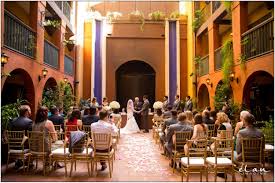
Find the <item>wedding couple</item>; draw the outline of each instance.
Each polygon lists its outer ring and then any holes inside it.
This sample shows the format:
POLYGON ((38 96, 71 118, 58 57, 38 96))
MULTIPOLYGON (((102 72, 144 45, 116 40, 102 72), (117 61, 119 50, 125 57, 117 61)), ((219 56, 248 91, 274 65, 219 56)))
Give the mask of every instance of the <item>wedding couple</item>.
POLYGON ((144 104, 143 102, 142 108, 140 111, 136 111, 134 108, 134 104, 132 99, 128 100, 127 105, 127 122, 125 127, 121 129, 121 133, 124 134, 128 134, 140 132, 140 130, 134 117, 134 113, 142 114, 141 115, 141 121, 144 127, 144 133, 148 133, 149 132, 148 125, 148 116, 150 103, 149 102, 148 97, 149 96, 145 95, 143 97, 144 104))

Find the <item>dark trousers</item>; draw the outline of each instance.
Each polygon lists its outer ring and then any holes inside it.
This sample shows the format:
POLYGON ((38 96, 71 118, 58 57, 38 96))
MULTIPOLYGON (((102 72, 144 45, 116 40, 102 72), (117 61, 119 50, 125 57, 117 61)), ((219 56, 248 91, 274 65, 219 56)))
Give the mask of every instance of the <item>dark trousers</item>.
POLYGON ((148 114, 144 114, 146 115, 142 115, 142 123, 145 131, 148 131, 149 130, 148 123, 148 114))
MULTIPOLYGON (((103 153, 107 153, 108 151, 108 149, 102 150, 100 150, 96 149, 96 152, 103 153)), ((104 161, 100 161, 101 166, 102 165, 106 165, 106 162, 104 161)), ((112 149, 112 146, 109 148, 112 149)))

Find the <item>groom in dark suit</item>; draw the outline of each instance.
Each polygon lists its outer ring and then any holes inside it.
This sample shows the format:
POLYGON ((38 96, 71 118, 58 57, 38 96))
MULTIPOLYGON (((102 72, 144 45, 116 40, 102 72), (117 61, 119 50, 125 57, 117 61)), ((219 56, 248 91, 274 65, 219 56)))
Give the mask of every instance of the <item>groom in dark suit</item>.
MULTIPOLYGON (((140 111, 142 108, 142 102, 139 101, 139 97, 135 97, 134 105, 134 109, 137 111, 140 111)), ((141 130, 141 114, 135 113, 134 112, 134 116, 139 127, 141 130)))
POLYGON ((148 120, 149 108, 150 104, 148 98, 148 97, 149 96, 145 95, 144 94, 143 99, 144 102, 142 108, 139 112, 138 110, 138 113, 141 113, 141 120, 143 124, 144 128, 144 133, 149 133, 148 120))

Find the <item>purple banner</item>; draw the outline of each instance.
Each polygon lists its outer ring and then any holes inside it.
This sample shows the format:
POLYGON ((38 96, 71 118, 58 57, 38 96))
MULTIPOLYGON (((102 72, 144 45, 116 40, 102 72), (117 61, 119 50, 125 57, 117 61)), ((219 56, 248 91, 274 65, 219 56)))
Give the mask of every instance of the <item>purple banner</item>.
POLYGON ((95 23, 96 32, 95 33, 95 46, 94 50, 95 54, 95 58, 94 62, 95 62, 94 70, 95 74, 94 81, 94 94, 97 99, 97 100, 101 105, 102 97, 102 64, 101 45, 102 47, 101 42, 102 26, 102 22, 98 20, 96 20, 95 23))
POLYGON ((169 102, 172 103, 174 102, 176 93, 177 91, 177 51, 176 26, 176 21, 170 21, 169 24, 169 102))

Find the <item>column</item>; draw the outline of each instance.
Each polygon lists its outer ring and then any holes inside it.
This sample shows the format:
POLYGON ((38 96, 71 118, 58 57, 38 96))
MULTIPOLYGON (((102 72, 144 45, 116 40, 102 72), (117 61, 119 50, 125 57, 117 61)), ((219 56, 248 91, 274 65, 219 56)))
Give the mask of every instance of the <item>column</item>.
POLYGON ((208 34, 209 40, 208 38, 209 50, 209 74, 213 73, 215 70, 215 51, 218 47, 219 43, 219 26, 213 22, 211 22, 208 27, 208 34))
POLYGON ((59 71, 62 73, 64 73, 64 63, 65 51, 65 47, 64 49, 65 45, 64 46, 63 42, 65 39, 66 28, 66 24, 64 20, 61 19, 61 24, 58 36, 57 40, 58 38, 59 56, 59 71))

